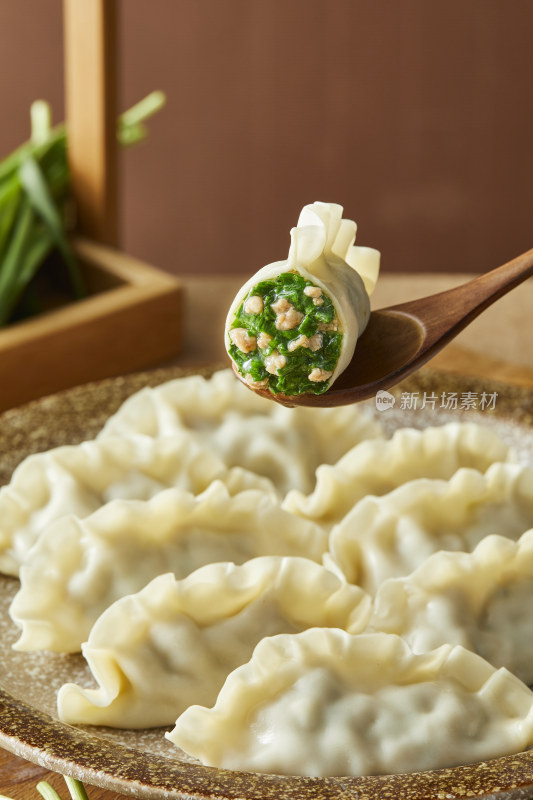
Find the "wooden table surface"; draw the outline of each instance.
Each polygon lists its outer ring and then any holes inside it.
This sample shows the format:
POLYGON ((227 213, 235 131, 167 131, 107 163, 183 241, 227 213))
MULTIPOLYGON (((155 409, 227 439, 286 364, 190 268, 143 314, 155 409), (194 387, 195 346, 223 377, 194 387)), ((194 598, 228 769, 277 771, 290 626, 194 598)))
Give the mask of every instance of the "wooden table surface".
MULTIPOLYGON (((473 326, 432 360, 431 367, 448 372, 498 379, 533 389, 533 323, 531 312, 533 305, 533 286, 530 280, 513 298, 505 298, 485 314, 493 316, 475 323, 478 333, 473 326)), ((186 365, 211 363, 221 360, 223 354, 216 334, 222 318, 220 308, 224 309, 240 284, 238 278, 207 282, 201 279, 191 279, 186 282, 188 294, 185 324, 185 352, 175 363, 186 365)), ((0 749, 0 793, 16 800, 28 800, 40 797, 35 788, 36 782, 48 780, 63 798, 69 797, 63 778, 0 749)), ((441 290, 464 280, 466 276, 396 276, 382 282, 376 307, 441 290)), ((88 787, 89 800, 113 800, 121 795, 95 787, 88 787)))

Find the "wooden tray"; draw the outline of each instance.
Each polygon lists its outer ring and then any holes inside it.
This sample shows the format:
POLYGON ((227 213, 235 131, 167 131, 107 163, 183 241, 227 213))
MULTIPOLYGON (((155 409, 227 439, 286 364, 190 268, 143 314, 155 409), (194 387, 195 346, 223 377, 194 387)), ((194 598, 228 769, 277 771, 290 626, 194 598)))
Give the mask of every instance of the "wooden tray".
POLYGON ((118 251, 90 240, 77 239, 72 243, 81 263, 89 293, 87 298, 0 329, 0 411, 60 390, 95 380, 148 367, 178 355, 182 342, 182 317, 183 287, 177 278, 118 251))

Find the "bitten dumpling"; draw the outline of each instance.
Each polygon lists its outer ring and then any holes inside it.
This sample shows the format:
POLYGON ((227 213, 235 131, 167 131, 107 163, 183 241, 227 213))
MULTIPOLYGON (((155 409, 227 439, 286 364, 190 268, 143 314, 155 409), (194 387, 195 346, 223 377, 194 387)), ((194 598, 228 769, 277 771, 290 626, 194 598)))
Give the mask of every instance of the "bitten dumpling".
POLYGON ((494 462, 508 459, 509 448, 495 432, 486 427, 472 423, 450 423, 445 425, 418 430, 411 428, 403 428, 396 431, 390 439, 376 439, 362 442, 351 449, 334 465, 321 464, 316 473, 316 488, 307 496, 295 489, 289 492, 283 502, 283 507, 292 513, 329 525, 339 522, 354 505, 366 495, 382 495, 413 479, 422 478, 450 479, 461 466, 484 471, 494 462))
POLYGON ((445 645, 427 654, 414 655, 405 641, 391 634, 350 634, 340 630, 314 628, 292 636, 283 634, 260 641, 249 663, 230 673, 213 708, 192 706, 183 713, 167 738, 206 765, 232 769, 291 775, 338 776, 402 773, 454 766, 520 752, 533 742, 533 692, 506 669, 497 670, 478 656, 458 646, 445 645))
POLYGON ((333 626, 356 632, 361 631, 368 622, 371 600, 361 589, 342 582, 323 567, 305 558, 266 556, 251 560, 240 566, 230 563, 220 563, 204 566, 179 582, 170 573, 157 577, 140 592, 118 600, 97 620, 82 651, 100 687, 89 690, 72 684, 63 685, 57 697, 60 719, 72 724, 93 724, 129 728, 141 728, 174 724, 177 717, 192 703, 213 704, 226 677, 233 669, 249 660, 255 646, 261 638, 281 633, 295 633, 314 626, 333 626))
POLYGON ((11 618, 23 631, 14 648, 22 650, 46 649, 61 652, 76 652, 87 638, 94 622, 109 605, 121 597, 137 592, 158 575, 172 571, 177 578, 182 578, 201 566, 218 561, 241 563, 261 555, 295 555, 307 557, 319 562, 327 545, 327 535, 315 523, 297 518, 284 511, 265 493, 255 490, 244 491, 232 496, 221 481, 213 481, 205 492, 197 496, 178 489, 167 489, 147 501, 114 500, 84 519, 64 517, 46 529, 29 553, 20 573, 21 586, 10 607, 11 618))
POLYGON ((376 250, 354 246, 357 227, 354 221, 342 219, 342 207, 336 204, 316 202, 302 209, 297 226, 291 230, 291 243, 287 260, 265 266, 240 288, 228 312, 225 329, 225 346, 240 377, 250 388, 288 396, 325 392, 350 363, 358 338, 364 330, 370 317, 369 295, 373 292, 379 271, 380 253, 376 250))
POLYGON ((129 398, 105 426, 99 437, 140 433, 155 437, 164 437, 186 430, 199 442, 220 457, 228 467, 241 466, 271 480, 282 497, 292 488, 310 492, 314 485, 315 471, 319 465, 335 463, 346 451, 361 441, 382 435, 382 429, 367 410, 356 406, 330 409, 284 408, 248 391, 235 377, 231 369, 217 371, 209 379, 196 375, 169 381, 154 388, 146 388, 129 398))
POLYGON ((407 576, 428 557, 439 550, 472 551, 485 536, 496 534, 515 540, 533 526, 533 471, 526 466, 509 463, 494 463, 484 473, 468 468, 460 468, 449 481, 425 479, 414 480, 381 497, 364 497, 330 533, 327 561, 336 564, 349 581, 358 584, 373 596, 384 579, 407 576))
POLYGON ((415 652, 425 652, 446 643, 460 644, 476 652, 497 667, 506 667, 527 684, 533 683, 533 530, 524 533, 517 542, 498 536, 490 536, 482 540, 471 553, 439 552, 433 555, 408 577, 386 581, 378 590, 370 628, 400 635, 406 640, 415 652))
POLYGON ((9 484, 0 489, 0 572, 16 576, 29 550, 45 527, 69 513, 83 519, 114 498, 147 499, 169 487, 177 487, 196 494, 205 490, 214 479, 225 480, 234 492, 254 487, 273 494, 273 486, 265 479, 239 468, 230 471, 220 458, 182 431, 164 439, 156 440, 146 436, 112 437, 61 447, 27 457, 16 469, 9 484))

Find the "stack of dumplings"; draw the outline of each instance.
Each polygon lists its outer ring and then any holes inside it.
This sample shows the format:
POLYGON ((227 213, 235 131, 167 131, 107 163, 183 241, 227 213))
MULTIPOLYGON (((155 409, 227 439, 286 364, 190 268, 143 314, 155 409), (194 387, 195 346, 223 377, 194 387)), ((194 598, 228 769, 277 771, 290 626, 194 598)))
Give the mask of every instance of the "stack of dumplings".
POLYGON ((184 752, 207 766, 298 776, 352 776, 403 773, 457 766, 519 752, 533 745, 533 621, 529 611, 533 597, 533 469, 518 461, 493 429, 466 421, 419 429, 401 428, 389 437, 365 405, 333 409, 283 408, 244 388, 228 369, 208 377, 188 376, 136 393, 112 416, 96 439, 27 457, 0 491, 0 572, 21 579, 9 612, 20 633, 16 650, 82 654, 93 678, 92 686, 66 683, 57 694, 58 717, 66 723, 126 729, 160 728, 179 760, 184 752))

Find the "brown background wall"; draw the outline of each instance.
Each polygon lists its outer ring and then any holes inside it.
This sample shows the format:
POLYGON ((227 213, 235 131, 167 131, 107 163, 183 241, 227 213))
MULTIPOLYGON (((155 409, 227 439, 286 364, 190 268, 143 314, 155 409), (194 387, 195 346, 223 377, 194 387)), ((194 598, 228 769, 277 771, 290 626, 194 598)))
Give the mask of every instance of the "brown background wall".
MULTIPOLYGON (((165 111, 151 122, 149 141, 122 156, 122 244, 125 250, 175 273, 252 272, 266 262, 285 257, 300 207, 317 199, 341 203, 359 225, 358 243, 381 248, 383 270, 484 271, 533 246, 533 2, 526 0, 120 0, 121 107, 127 107, 154 88, 164 89, 169 99, 165 111)), ((52 102, 57 120, 63 117, 61 0, 0 0, 0 157, 28 136, 28 109, 32 100, 42 96, 52 102)))

